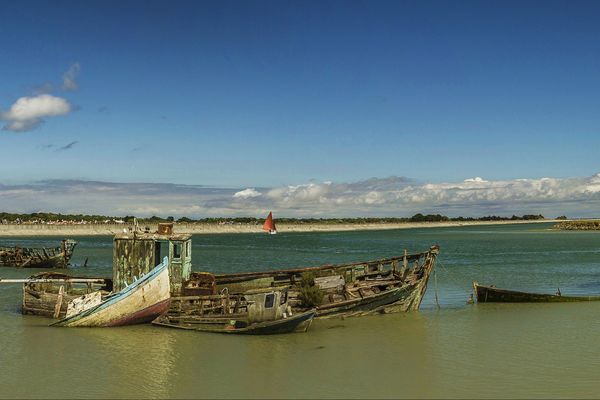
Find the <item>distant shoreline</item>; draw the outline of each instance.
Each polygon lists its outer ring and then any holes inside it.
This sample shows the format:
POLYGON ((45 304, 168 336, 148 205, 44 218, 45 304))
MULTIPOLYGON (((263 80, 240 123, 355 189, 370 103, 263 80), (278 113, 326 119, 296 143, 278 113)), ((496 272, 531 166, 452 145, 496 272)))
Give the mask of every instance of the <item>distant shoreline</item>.
MULTIPOLYGON (((333 224, 320 223, 300 224, 277 224, 279 233, 294 232, 335 232, 404 229, 450 227, 497 225, 544 223, 560 222, 556 220, 543 220, 495 221, 454 221, 430 222, 380 223, 351 224, 347 223, 333 224)), ((0 224, 0 237, 35 236, 96 236, 107 235, 111 236, 131 227, 131 224, 93 224, 71 225, 21 224, 0 224)), ((258 233, 263 232, 260 224, 218 224, 196 223, 175 223, 174 230, 179 233, 204 234, 258 233)), ((140 224, 141 228, 149 227, 151 231, 156 231, 157 224, 140 224)))

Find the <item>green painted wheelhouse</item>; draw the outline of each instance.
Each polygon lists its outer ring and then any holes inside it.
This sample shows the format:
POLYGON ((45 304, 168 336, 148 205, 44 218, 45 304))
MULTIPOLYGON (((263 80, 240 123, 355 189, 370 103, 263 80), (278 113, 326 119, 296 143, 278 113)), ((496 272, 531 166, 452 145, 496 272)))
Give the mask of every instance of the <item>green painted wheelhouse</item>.
POLYGON ((113 282, 114 292, 119 291, 134 282, 137 278, 150 272, 156 265, 160 264, 164 257, 168 256, 171 294, 180 296, 183 282, 188 280, 191 272, 191 259, 192 253, 191 234, 174 234, 173 229, 173 224, 159 224, 158 231, 154 232, 134 230, 115 235, 113 249, 113 282))

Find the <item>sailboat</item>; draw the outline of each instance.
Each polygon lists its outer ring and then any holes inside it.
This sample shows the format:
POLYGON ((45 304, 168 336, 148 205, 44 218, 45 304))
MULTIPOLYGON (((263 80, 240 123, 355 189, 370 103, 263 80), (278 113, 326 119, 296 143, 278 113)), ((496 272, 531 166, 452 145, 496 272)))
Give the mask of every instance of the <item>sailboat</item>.
POLYGON ((277 232, 275 224, 273 220, 272 212, 270 212, 268 216, 263 225, 262 229, 266 231, 270 234, 277 234, 277 232))

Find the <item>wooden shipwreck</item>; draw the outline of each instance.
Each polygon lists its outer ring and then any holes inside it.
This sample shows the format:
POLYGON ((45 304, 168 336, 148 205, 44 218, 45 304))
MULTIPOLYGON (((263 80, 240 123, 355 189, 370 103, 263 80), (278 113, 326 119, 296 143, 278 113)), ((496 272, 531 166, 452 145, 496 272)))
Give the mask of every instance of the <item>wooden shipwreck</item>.
POLYGON ((170 294, 168 259, 166 256, 162 262, 152 270, 118 292, 113 293, 107 296, 103 296, 98 291, 72 300, 68 306, 65 318, 56 322, 51 326, 74 327, 107 327, 129 325, 150 322, 165 312, 169 309, 170 294))
MULTIPOLYGON (((214 275, 206 272, 192 272, 192 250, 191 235, 174 233, 172 224, 159 224, 157 232, 134 230, 116 234, 113 244, 113 277, 99 282, 104 291, 120 292, 151 271, 167 257, 171 303, 167 319, 160 322, 183 328, 191 316, 202 323, 190 324, 195 329, 202 327, 206 319, 237 321, 237 328, 250 330, 257 323, 264 323, 264 330, 290 329, 294 321, 303 323, 315 316, 320 318, 418 310, 422 300, 439 251, 439 246, 433 246, 427 251, 383 259, 351 263, 269 271, 214 275), (284 317, 278 314, 259 321, 252 318, 254 306, 264 301, 263 310, 269 302, 266 297, 260 301, 254 297, 270 293, 281 301, 285 292, 285 305, 289 308, 284 317), (301 314, 306 320, 294 319, 301 314), (281 319, 286 319, 285 324, 278 325, 281 319)), ((98 290, 96 283, 77 288, 65 278, 62 282, 47 283, 34 281, 24 284, 23 312, 63 318, 66 314, 66 304, 75 298, 98 290)))
POLYGON ((181 289, 183 295, 206 293, 214 286, 214 291, 235 294, 242 294, 255 290, 273 288, 289 290, 289 303, 294 313, 302 313, 316 306, 316 317, 321 318, 340 316, 354 316, 378 313, 409 311, 418 310, 426 290, 428 281, 439 251, 439 246, 432 246, 428 251, 384 259, 354 263, 258 272, 214 275, 214 282, 209 279, 206 273, 192 273, 181 289))
POLYGON ((128 231, 115 236, 113 242, 113 278, 77 278, 62 274, 42 273, 23 280, 23 300, 22 313, 27 314, 38 315, 55 318, 65 318, 68 304, 75 299, 99 291, 102 297, 112 293, 117 293, 131 285, 139 278, 150 273, 156 266, 161 264, 166 256, 168 262, 169 286, 171 293, 180 294, 183 281, 189 278, 191 267, 191 234, 173 234, 172 224, 159 224, 158 232, 138 231, 128 231))
POLYGON ((67 268, 77 242, 69 239, 63 239, 58 247, 22 247, 18 246, 10 247, 0 247, 0 266, 22 268, 45 268, 50 269, 59 268, 67 268))
POLYGON ((473 283, 474 292, 478 303, 498 302, 515 303, 548 302, 575 302, 596 301, 600 301, 600 296, 563 296, 558 289, 557 294, 550 294, 536 293, 517 291, 497 288, 494 286, 481 285, 474 281, 473 283))

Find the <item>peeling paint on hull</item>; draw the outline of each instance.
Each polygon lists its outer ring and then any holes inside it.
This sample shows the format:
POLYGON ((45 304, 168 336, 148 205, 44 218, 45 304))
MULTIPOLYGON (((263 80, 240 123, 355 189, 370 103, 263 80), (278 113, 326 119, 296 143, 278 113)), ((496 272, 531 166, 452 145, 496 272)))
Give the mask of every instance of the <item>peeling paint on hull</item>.
POLYGON ((110 296, 98 305, 52 324, 54 326, 77 327, 103 327, 125 325, 150 321, 168 309, 170 298, 170 291, 168 261, 166 258, 162 264, 158 266, 147 275, 139 279, 123 290, 110 296))
POLYGON ((163 314, 169 309, 170 299, 163 301, 131 315, 120 319, 115 320, 110 323, 106 325, 111 327, 116 326, 121 326, 137 324, 147 323, 151 322, 158 317, 163 314))

